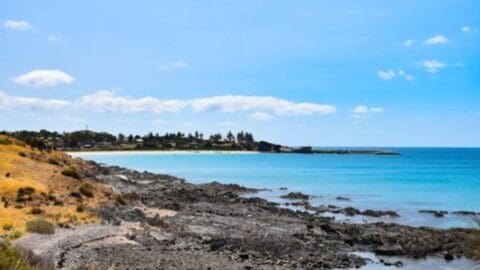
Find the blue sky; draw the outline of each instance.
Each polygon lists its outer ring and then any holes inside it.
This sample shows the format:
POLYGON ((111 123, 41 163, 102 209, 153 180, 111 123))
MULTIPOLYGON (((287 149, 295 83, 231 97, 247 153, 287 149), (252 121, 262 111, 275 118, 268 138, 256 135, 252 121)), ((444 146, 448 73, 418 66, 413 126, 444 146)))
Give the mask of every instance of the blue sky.
POLYGON ((167 132, 180 130, 186 132, 198 130, 207 133, 245 130, 253 132, 256 137, 286 144, 299 145, 303 144, 337 146, 480 146, 480 1, 180 1, 124 1, 44 1, 4 0, 0 5, 0 129, 14 130, 47 128, 61 131, 82 129, 87 123, 90 129, 126 133, 167 132))

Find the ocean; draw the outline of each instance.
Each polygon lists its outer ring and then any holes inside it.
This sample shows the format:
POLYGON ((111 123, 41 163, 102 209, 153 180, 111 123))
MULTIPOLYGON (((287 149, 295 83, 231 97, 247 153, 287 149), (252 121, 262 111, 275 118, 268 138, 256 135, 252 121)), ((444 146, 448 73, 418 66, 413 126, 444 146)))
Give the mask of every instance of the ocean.
POLYGON ((285 200, 279 196, 293 190, 316 196, 312 201, 312 205, 331 204, 343 207, 350 206, 360 209, 393 210, 400 214, 400 218, 369 218, 361 216, 351 217, 335 215, 337 219, 353 222, 366 222, 385 221, 417 226, 427 226, 444 228, 453 227, 470 227, 479 225, 471 217, 453 214, 452 211, 469 211, 480 212, 480 148, 388 148, 401 154, 396 156, 313 154, 234 153, 156 152, 87 152, 70 154, 110 165, 116 165, 132 169, 175 175, 194 183, 216 181, 224 183, 235 183, 250 187, 271 189, 254 195, 284 204, 285 200), (417 212, 421 210, 440 210, 449 212, 445 217, 439 218, 429 214, 417 212), (351 201, 336 200, 337 196, 346 197, 351 201), (287 188, 286 192, 279 188, 287 188))

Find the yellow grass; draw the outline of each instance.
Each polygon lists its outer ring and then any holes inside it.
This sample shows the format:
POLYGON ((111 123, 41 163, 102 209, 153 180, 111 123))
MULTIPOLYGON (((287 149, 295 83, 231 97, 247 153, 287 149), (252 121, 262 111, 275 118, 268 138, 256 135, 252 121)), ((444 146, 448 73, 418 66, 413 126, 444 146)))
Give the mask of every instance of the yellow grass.
POLYGON ((108 186, 86 179, 79 180, 62 175, 61 171, 67 167, 72 167, 88 169, 88 164, 74 159, 62 152, 43 152, 31 148, 23 143, 4 135, 0 135, 0 196, 8 200, 8 208, 4 207, 4 201, 0 202, 0 235, 10 235, 15 231, 24 232, 26 222, 42 217, 58 225, 66 225, 70 226, 98 222, 99 219, 88 211, 78 212, 76 207, 80 204, 94 208, 105 202, 114 200, 115 194, 108 186), (80 186, 87 182, 93 186, 94 198, 84 198, 80 201, 74 197, 70 196, 70 192, 78 192, 80 186), (19 188, 33 187, 36 192, 25 202, 16 201, 19 188), (34 215, 30 213, 33 207, 43 210, 40 215, 34 215), (56 201, 63 205, 55 205, 54 200, 48 199, 47 195, 54 195, 56 201), (5 224, 12 225, 13 229, 7 231, 3 228, 5 224), (50 164, 52 159, 58 161, 60 165, 50 164), (5 143, 7 139, 11 143, 5 143))

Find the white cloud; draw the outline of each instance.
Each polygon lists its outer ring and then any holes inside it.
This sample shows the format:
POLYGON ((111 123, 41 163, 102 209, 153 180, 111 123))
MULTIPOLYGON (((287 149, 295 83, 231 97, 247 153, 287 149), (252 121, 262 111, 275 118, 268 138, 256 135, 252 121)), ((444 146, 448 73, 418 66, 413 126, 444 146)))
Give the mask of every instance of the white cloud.
POLYGON ((54 43, 63 41, 63 39, 55 35, 51 34, 52 35, 47 36, 47 41, 54 43))
POLYGON ((223 112, 258 112, 256 111, 268 112, 278 116, 283 115, 309 115, 316 114, 320 115, 331 114, 336 112, 335 106, 315 103, 298 103, 278 98, 266 96, 234 96, 228 95, 226 96, 216 96, 205 98, 194 99, 190 101, 190 103, 194 111, 219 110, 223 112))
POLYGON ((261 112, 257 112, 249 114, 249 117, 254 120, 259 121, 265 121, 273 119, 273 118, 269 113, 261 112))
POLYGON ((463 32, 468 32, 472 31, 472 28, 468 26, 464 26, 459 29, 463 32))
POLYGON ((387 70, 379 70, 377 73, 378 77, 384 80, 389 80, 393 79, 397 77, 401 77, 408 81, 412 81, 416 78, 415 77, 407 73, 403 70, 400 70, 396 71, 391 69, 387 70))
POLYGON ((155 114, 168 113, 175 113, 187 111, 198 113, 208 111, 213 111, 223 113, 245 113, 249 118, 257 120, 268 120, 276 116, 313 115, 324 115, 336 113, 336 106, 314 103, 300 103, 278 98, 266 96, 219 96, 191 99, 161 99, 153 97, 148 97, 134 98, 116 95, 112 90, 102 90, 92 94, 83 96, 74 100, 53 100, 23 97, 15 97, 2 94, 0 104, 2 108, 15 109, 17 105, 20 107, 26 107, 30 106, 46 109, 64 107, 68 105, 69 109, 80 111, 107 112, 134 113, 151 113, 155 114))
POLYGON ((31 26, 30 25, 27 21, 19 20, 6 20, 3 25, 4 28, 10 30, 20 31, 24 31, 30 29, 31 26))
POLYGON ((181 61, 177 61, 170 63, 166 64, 162 64, 158 65, 158 69, 161 71, 166 71, 170 70, 183 69, 187 68, 190 66, 186 63, 181 61))
POLYGON ((76 79, 64 72, 60 70, 34 70, 24 74, 16 77, 12 79, 14 83, 21 85, 32 87, 42 88, 47 87, 53 87, 62 84, 70 84, 76 79))
POLYGON ((415 42, 413 39, 407 39, 409 40, 405 40, 403 43, 403 44, 405 47, 409 47, 413 45, 415 42))
POLYGON ((356 107, 352 109, 352 118, 357 119, 363 119, 368 118, 368 115, 372 113, 379 113, 384 111, 382 107, 374 106, 361 105, 357 105, 356 107))
POLYGON ((5 110, 23 109, 27 108, 38 109, 58 109, 63 108, 71 104, 69 101, 54 99, 46 99, 31 97, 13 96, 3 92, 0 92, 0 109, 5 110))
POLYGON ((425 60, 420 63, 420 67, 421 65, 427 72, 431 73, 435 73, 440 69, 447 67, 447 64, 434 59, 430 59, 432 60, 425 60))
POLYGON ((390 80, 396 77, 397 76, 395 71, 393 70, 379 70, 377 73, 380 78, 384 80, 390 80))
POLYGON ((173 113, 178 112, 187 106, 187 102, 180 100, 161 100, 156 98, 150 97, 136 98, 138 99, 116 96, 113 91, 106 90, 102 90, 91 95, 87 95, 80 98, 79 103, 79 107, 90 109, 99 112, 112 112, 135 113, 143 112, 160 113, 173 113))
POLYGON ((436 35, 434 36, 433 36, 424 41, 424 43, 430 45, 434 45, 443 44, 448 42, 448 40, 445 36, 441 35, 436 35))

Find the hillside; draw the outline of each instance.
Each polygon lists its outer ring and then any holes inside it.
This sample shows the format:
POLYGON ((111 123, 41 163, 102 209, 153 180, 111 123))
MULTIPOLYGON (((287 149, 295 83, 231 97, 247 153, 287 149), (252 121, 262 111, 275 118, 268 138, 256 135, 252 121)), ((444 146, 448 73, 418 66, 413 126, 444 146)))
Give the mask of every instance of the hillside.
POLYGON ((15 139, 0 134, 0 237, 14 239, 19 237, 26 232, 26 226, 27 222, 40 219, 45 219, 60 227, 68 227, 75 225, 98 222, 99 218, 88 209, 97 207, 115 197, 111 188, 92 180, 76 171, 88 171, 89 164, 83 161, 73 159, 69 156, 61 152, 53 152, 41 151, 15 139))

